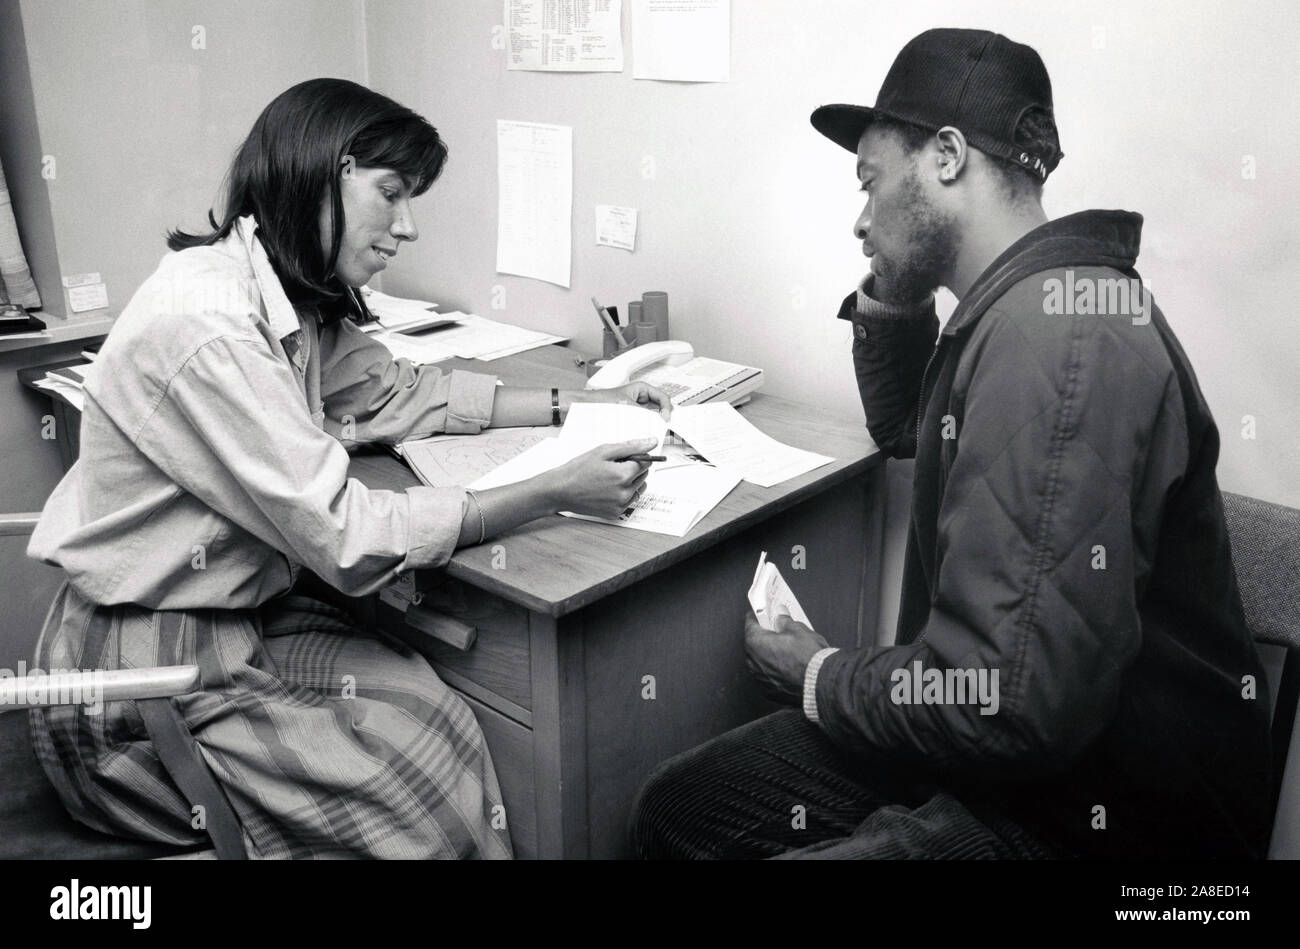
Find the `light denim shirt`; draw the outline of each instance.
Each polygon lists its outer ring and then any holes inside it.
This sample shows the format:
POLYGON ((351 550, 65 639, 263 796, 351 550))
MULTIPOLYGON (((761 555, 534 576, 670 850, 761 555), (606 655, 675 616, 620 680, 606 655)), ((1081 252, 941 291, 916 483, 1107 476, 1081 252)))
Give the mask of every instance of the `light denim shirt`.
POLYGON ((313 313, 297 313, 280 286, 249 215, 220 243, 167 255, 118 318, 87 380, 79 459, 51 494, 29 545, 28 555, 63 568, 76 591, 100 605, 130 602, 154 609, 251 608, 289 589, 303 564, 345 593, 373 592, 405 570, 443 565, 455 549, 465 507, 465 491, 417 486, 402 492, 372 490, 348 475, 348 444, 390 443, 440 432, 477 433, 490 422, 496 377, 411 365, 345 320, 321 327, 313 313))

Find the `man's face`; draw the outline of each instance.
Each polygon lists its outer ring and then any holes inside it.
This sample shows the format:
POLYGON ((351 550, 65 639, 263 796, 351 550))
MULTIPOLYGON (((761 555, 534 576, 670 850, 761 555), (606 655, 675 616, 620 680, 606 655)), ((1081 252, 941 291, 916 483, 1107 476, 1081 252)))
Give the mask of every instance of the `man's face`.
MULTIPOLYGON (((386 267, 386 261, 395 254, 401 241, 414 241, 419 237, 410 206, 411 188, 401 175, 392 169, 349 165, 343 170, 340 186, 344 215, 344 226, 335 272, 339 280, 347 286, 359 287, 365 285, 373 275, 386 267)), ((326 253, 331 245, 331 216, 329 200, 322 202, 320 219, 321 241, 326 253)))
POLYGON ((943 211, 929 196, 923 175, 925 147, 909 155, 896 132, 876 124, 869 125, 859 141, 857 173, 864 192, 868 195, 867 203, 855 226, 855 233, 862 241, 864 255, 872 259, 871 268, 878 280, 887 283, 894 299, 919 299, 941 285, 956 258, 956 230, 951 215, 943 211))

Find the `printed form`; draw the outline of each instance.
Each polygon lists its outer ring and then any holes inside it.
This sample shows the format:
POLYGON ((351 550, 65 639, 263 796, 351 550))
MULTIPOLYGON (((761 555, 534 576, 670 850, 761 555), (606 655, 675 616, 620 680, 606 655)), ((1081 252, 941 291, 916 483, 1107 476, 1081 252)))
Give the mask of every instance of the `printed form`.
POLYGON ((632 15, 633 77, 639 79, 704 82, 726 82, 730 80, 729 38, 730 34, 730 0, 633 0, 632 15))
POLYGON ((671 428, 700 454, 717 466, 735 471, 745 480, 763 487, 770 487, 832 462, 833 458, 785 445, 758 430, 728 403, 710 403, 706 405, 677 407, 673 412, 671 428))
MULTIPOLYGON (((661 447, 669 425, 654 411, 627 405, 580 403, 571 407, 559 437, 539 442, 469 486, 478 490, 518 482, 559 466, 598 445, 654 437, 661 447)), ((675 457, 668 462, 652 465, 642 493, 616 518, 609 519, 564 512, 565 516, 682 537, 724 498, 741 480, 737 473, 705 463, 687 462, 675 457)))
POLYGON ((569 289, 571 269, 571 230, 573 175, 571 127, 518 121, 498 120, 498 236, 496 268, 499 272, 540 279, 569 289))
POLYGON ((621 72, 625 67, 621 31, 621 0, 505 0, 505 21, 509 43, 507 69, 514 70, 621 72))

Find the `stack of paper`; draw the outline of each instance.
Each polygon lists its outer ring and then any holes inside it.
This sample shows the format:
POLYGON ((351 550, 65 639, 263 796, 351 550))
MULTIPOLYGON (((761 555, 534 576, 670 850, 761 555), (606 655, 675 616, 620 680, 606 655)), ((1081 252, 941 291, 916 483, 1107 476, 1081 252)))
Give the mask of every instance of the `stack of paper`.
POLYGON ((389 349, 394 358, 404 358, 417 365, 430 364, 453 358, 457 355, 450 347, 444 345, 440 342, 442 329, 425 334, 410 335, 386 331, 376 332, 373 337, 389 349))
POLYGON ((436 304, 424 301, 394 297, 363 286, 361 293, 368 308, 378 318, 378 323, 370 323, 362 326, 363 331, 373 333, 385 330, 408 333, 454 322, 454 317, 436 314, 436 304))
POLYGON ((587 451, 604 444, 652 438, 656 440, 656 452, 666 435, 667 424, 657 412, 631 405, 592 403, 579 403, 570 407, 564 425, 557 438, 537 443, 468 486, 477 489, 494 487, 519 482, 564 464, 587 451))
POLYGON ((646 488, 618 518, 608 519, 573 514, 569 516, 675 536, 683 536, 702 519, 735 488, 741 479, 732 472, 706 464, 694 463, 676 467, 652 467, 646 481, 646 488))
POLYGON ((478 435, 437 436, 404 442, 398 448, 400 454, 424 484, 436 487, 446 487, 470 484, 544 440, 553 439, 558 432, 553 426, 489 429, 478 435))
POLYGON ((770 487, 832 462, 833 458, 785 445, 758 430, 728 403, 711 403, 703 405, 677 407, 672 413, 671 429, 684 439, 701 455, 717 466, 734 471, 745 480, 763 487, 770 487))
POLYGON ((457 325, 437 332, 439 342, 452 348, 456 355, 468 359, 492 360, 527 350, 565 341, 565 337, 529 330, 474 315, 454 313, 458 320, 457 325))
MULTIPOLYGON (((673 452, 669 461, 652 465, 643 491, 619 517, 610 519, 564 512, 567 516, 682 537, 740 483, 738 474, 686 458, 681 452, 673 452)), ((655 412, 634 406, 584 403, 572 406, 559 437, 540 442, 469 486, 478 490, 519 482, 564 464, 592 448, 608 443, 653 438, 662 446, 668 424, 655 412)))
POLYGON ((93 366, 92 362, 47 371, 44 377, 38 380, 34 380, 32 384, 42 389, 61 395, 79 411, 84 411, 84 384, 93 366))
POLYGON ((453 311, 443 317, 454 320, 454 324, 415 335, 387 332, 379 333, 375 336, 398 357, 403 357, 417 363, 430 363, 456 357, 489 361, 543 346, 566 341, 564 337, 533 331, 468 314, 453 311))

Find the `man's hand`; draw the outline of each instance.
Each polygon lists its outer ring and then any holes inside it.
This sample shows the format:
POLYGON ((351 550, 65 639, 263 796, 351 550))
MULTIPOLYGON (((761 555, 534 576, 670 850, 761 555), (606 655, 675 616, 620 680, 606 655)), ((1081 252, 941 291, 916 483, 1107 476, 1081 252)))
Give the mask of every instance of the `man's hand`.
POLYGON ((830 645, 824 638, 803 624, 786 616, 779 617, 776 632, 762 628, 751 609, 747 614, 745 626, 745 642, 748 668, 768 697, 775 701, 799 705, 802 701, 803 682, 807 664, 815 653, 830 645))

